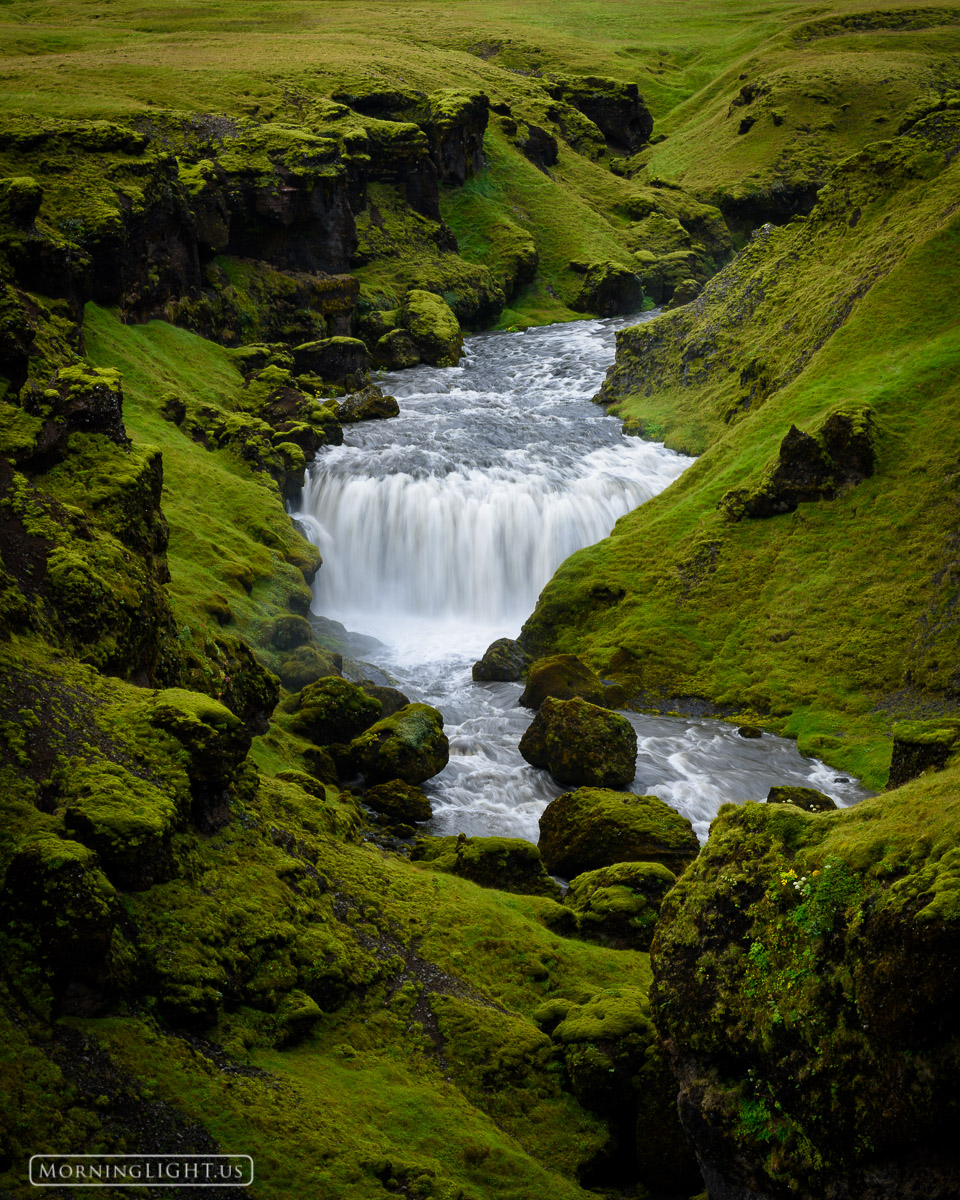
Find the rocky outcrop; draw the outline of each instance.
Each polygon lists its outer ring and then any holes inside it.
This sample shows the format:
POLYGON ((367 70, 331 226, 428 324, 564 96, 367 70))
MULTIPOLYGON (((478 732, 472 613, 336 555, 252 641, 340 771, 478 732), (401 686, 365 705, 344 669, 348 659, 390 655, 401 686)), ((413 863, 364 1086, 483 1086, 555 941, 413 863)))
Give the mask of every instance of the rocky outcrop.
POLYGON ((462 336, 457 319, 442 297, 421 289, 411 289, 404 299, 401 315, 402 323, 416 346, 422 361, 437 366, 455 366, 459 360, 463 347, 462 336))
POLYGON ((377 385, 371 384, 349 396, 337 406, 337 417, 341 422, 346 423, 376 419, 387 419, 399 415, 399 405, 395 397, 384 394, 377 385))
POLYGON ((364 803, 382 817, 386 823, 393 825, 411 825, 431 819, 433 814, 431 804, 425 793, 416 785, 397 779, 378 784, 366 789, 363 796, 364 803))
POLYGON ((636 769, 637 741, 634 729, 625 717, 577 698, 563 700, 547 697, 519 743, 520 753, 531 765, 549 770, 554 779, 562 785, 614 788, 626 787, 633 779, 636 769))
POLYGON ((593 263, 573 262, 570 268, 583 277, 571 306, 575 311, 594 313, 603 317, 639 311, 643 300, 643 287, 640 278, 636 272, 616 262, 606 261, 593 263))
POLYGON ((653 119, 635 83, 625 83, 604 77, 590 76, 579 77, 565 76, 548 83, 547 90, 555 99, 564 101, 577 109, 600 130, 609 145, 622 153, 633 154, 648 141, 653 129, 653 119))
POLYGON ((655 796, 644 796, 598 788, 581 788, 563 795, 549 804, 540 818, 540 850, 547 870, 570 880, 582 873, 624 862, 659 862, 678 875, 696 856, 700 848, 689 821, 655 796))
POLYGON ((429 863, 433 869, 454 874, 483 886, 510 892, 560 899, 560 887, 546 872, 537 846, 522 839, 495 837, 468 837, 461 834, 455 837, 427 838, 418 841, 411 855, 413 861, 429 863))
POLYGON ((900 722, 894 727, 892 756, 887 785, 888 789, 893 789, 919 776, 926 770, 943 770, 954 748, 960 738, 960 721, 949 718, 924 721, 900 722))
POLYGON ((782 441, 777 459, 768 469, 762 482, 754 489, 736 489, 725 494, 720 506, 730 519, 764 518, 794 511, 800 503, 833 497, 843 488, 854 486, 873 474, 876 456, 873 419, 869 408, 832 412, 814 436, 792 426, 782 441))

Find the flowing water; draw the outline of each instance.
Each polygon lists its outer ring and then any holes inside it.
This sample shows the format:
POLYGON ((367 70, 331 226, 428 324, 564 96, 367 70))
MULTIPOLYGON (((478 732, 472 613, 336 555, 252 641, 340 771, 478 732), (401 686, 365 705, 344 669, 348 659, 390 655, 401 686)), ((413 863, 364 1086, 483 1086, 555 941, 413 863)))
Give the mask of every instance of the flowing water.
MULTIPOLYGON (((467 340, 465 357, 455 369, 417 368, 386 377, 383 386, 400 400, 400 417, 346 426, 344 446, 323 450, 311 469, 296 518, 324 556, 316 587, 315 610, 383 643, 367 652, 412 699, 433 704, 443 712, 451 745, 450 765, 425 787, 434 806, 436 833, 499 834, 537 840, 539 813, 563 789, 521 759, 516 746, 533 713, 518 707, 519 684, 473 684, 470 667, 494 638, 516 635, 553 571, 571 552, 605 537, 617 519, 667 486, 693 461, 653 443, 622 436, 619 423, 589 402, 613 358, 615 329, 650 318, 644 316, 579 322, 514 333, 482 334, 467 340)), ((639 751, 634 791, 657 794, 689 817, 702 838, 721 802, 763 797, 773 783, 818 787, 846 805, 867 793, 823 764, 800 755, 793 743, 767 735, 751 742, 718 721, 628 715, 638 733, 639 751)))

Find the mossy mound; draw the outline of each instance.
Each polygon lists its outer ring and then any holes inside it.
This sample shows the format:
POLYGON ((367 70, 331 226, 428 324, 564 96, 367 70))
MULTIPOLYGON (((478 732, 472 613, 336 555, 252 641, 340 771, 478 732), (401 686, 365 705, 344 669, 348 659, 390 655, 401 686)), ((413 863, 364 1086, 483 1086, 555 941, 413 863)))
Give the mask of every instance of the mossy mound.
POLYGON ((644 796, 598 788, 581 788, 564 794, 549 804, 540 818, 540 851, 547 869, 553 874, 572 879, 582 873, 624 862, 659 862, 678 875, 698 855, 699 846, 689 821, 655 796, 644 796))
POLYGON ((575 697, 600 705, 604 703, 605 693, 602 680, 573 654, 558 654, 536 660, 530 668, 525 688, 518 703, 529 708, 538 709, 548 696, 563 700, 575 697))
POLYGON ((379 721, 349 744, 350 757, 369 782, 376 783, 397 779, 414 784, 421 783, 439 773, 446 766, 449 756, 448 740, 443 731, 443 717, 437 710, 425 704, 409 704, 390 716, 379 721))
POLYGON ((417 786, 399 779, 396 779, 367 788, 363 796, 364 803, 385 818, 389 823, 411 825, 431 819, 433 814, 431 803, 425 793, 417 786))
POLYGON ((428 838, 418 841, 411 856, 412 860, 427 863, 436 870, 452 873, 484 887, 560 900, 560 886, 546 873, 538 847, 522 839, 495 837, 467 837, 462 834, 458 836, 428 838))
POLYGON ((515 682, 521 679, 525 664, 523 650, 515 640, 501 637, 492 643, 472 668, 472 678, 476 681, 500 681, 515 682))
POLYGON ((279 677, 282 684, 288 691, 299 692, 306 687, 324 677, 338 675, 342 668, 342 657, 311 645, 303 645, 281 658, 279 665, 279 677))
POLYGON ((572 881, 563 901, 575 914, 579 933, 609 946, 648 950, 663 898, 676 882, 675 874, 660 862, 620 862, 608 867, 580 873, 572 881))
POLYGON ((636 772, 637 740, 633 727, 625 717, 577 698, 562 701, 547 696, 519 744, 520 754, 533 765, 547 768, 558 783, 607 788, 625 787, 632 781, 636 772))
POLYGON ((308 685, 302 689, 297 698, 297 710, 291 721, 291 728, 298 734, 319 745, 350 742, 382 717, 382 703, 370 696, 360 687, 336 676, 328 676, 308 685))
POLYGON ((457 319, 442 297, 431 292, 416 288, 410 290, 404 298, 401 314, 403 325, 415 343, 421 358, 424 362, 437 366, 452 366, 457 364, 462 353, 462 337, 457 319))
POLYGON ((836 810, 837 806, 832 798, 815 789, 809 788, 786 786, 777 786, 770 789, 766 798, 766 803, 787 804, 792 804, 808 812, 823 812, 836 810))

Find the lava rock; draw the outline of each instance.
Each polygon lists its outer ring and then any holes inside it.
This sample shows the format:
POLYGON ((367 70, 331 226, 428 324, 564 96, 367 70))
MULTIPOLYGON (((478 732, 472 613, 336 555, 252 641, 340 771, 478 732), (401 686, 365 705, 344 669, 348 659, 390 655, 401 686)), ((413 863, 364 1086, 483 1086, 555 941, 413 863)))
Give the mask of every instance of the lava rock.
POLYGON ((579 874, 622 862, 660 862, 677 875, 698 855, 699 845, 689 820, 658 798, 604 789, 584 787, 564 794, 549 804, 540 818, 540 849, 547 871, 572 880, 579 874))
POLYGON ((559 700, 548 696, 519 744, 520 753, 531 765, 548 769, 557 782, 564 785, 620 788, 633 781, 636 769, 637 742, 635 730, 625 717, 580 699, 559 700))
POLYGON ((521 679, 525 663, 525 657, 522 649, 517 641, 507 638, 501 638, 492 643, 472 668, 472 677, 474 681, 500 681, 515 682, 521 679))

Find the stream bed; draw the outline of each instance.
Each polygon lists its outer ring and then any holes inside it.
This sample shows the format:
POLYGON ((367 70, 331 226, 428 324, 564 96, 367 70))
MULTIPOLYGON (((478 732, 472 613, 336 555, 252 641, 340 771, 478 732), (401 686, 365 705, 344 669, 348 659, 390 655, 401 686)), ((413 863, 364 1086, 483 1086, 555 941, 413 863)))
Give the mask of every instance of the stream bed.
MULTIPOLYGON (((459 366, 442 370, 423 366, 386 376, 381 386, 401 403, 400 417, 345 426, 345 445, 324 450, 312 465, 295 518, 324 556, 315 586, 314 609, 356 633, 357 656, 377 663, 412 700, 433 704, 443 713, 451 750, 448 768, 424 786, 435 808, 431 832, 513 836, 537 842, 539 814, 563 789, 520 757, 516 746, 534 714, 518 706, 520 684, 472 682, 471 666, 494 638, 516 636, 552 573, 569 554, 606 536, 618 518, 668 486, 693 461, 658 444, 623 436, 619 423, 590 402, 614 356, 616 330, 657 313, 471 336, 459 366)), ((794 742, 768 735, 750 741, 719 720, 625 714, 637 730, 639 750, 633 791, 658 795, 689 818, 702 841, 720 803, 762 798, 776 783, 815 787, 846 807, 868 794, 858 783, 799 753, 794 742)))

